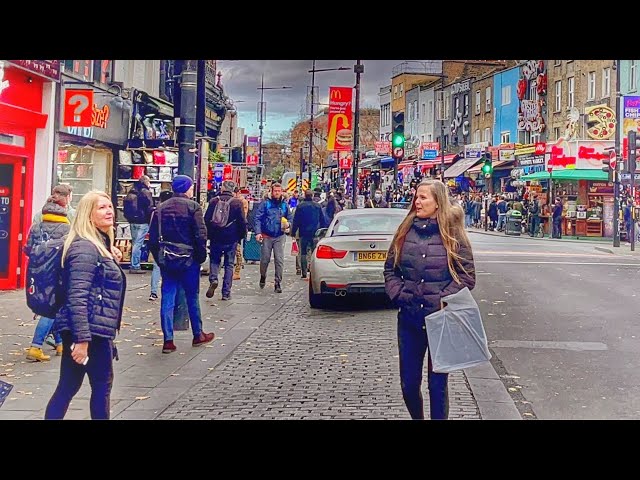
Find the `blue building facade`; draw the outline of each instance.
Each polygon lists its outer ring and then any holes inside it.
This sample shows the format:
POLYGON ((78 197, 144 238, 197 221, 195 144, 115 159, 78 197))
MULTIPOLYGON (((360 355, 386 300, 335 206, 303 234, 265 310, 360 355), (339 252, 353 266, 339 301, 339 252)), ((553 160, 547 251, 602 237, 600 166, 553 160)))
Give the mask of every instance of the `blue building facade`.
POLYGON ((492 145, 496 146, 502 143, 513 143, 518 141, 517 123, 518 111, 517 85, 519 78, 519 67, 515 67, 501 72, 497 72, 494 76, 493 98, 494 108, 494 123, 492 145))

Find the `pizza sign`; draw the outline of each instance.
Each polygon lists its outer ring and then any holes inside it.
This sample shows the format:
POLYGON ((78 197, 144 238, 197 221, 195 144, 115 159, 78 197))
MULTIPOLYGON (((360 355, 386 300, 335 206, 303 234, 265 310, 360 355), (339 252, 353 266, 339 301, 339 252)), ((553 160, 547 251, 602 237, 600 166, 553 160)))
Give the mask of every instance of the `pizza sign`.
POLYGON ((587 133, 590 138, 597 140, 603 140, 612 138, 615 133, 617 123, 615 113, 608 105, 599 105, 585 109, 585 113, 587 128, 587 133))

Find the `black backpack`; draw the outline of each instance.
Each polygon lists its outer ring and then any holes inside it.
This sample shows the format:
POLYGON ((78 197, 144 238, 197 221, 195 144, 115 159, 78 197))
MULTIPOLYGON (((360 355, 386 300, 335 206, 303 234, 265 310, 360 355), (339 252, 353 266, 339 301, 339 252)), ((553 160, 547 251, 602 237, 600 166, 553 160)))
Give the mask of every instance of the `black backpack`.
POLYGON ((222 228, 226 227, 228 223, 230 207, 230 203, 231 199, 227 200, 226 201, 219 197, 214 209, 211 220, 211 225, 215 227, 222 228))
POLYGON ((123 201, 123 213, 126 219, 130 222, 136 222, 142 220, 142 216, 139 211, 138 204, 138 197, 139 193, 136 188, 132 187, 129 191, 125 197, 123 201))
POLYGON ((34 239, 30 247, 25 247, 25 252, 28 257, 26 284, 25 288, 27 305, 33 313, 49 318, 54 318, 66 299, 62 275, 62 254, 66 235, 58 239, 50 239, 48 234, 41 227, 39 235, 34 239))

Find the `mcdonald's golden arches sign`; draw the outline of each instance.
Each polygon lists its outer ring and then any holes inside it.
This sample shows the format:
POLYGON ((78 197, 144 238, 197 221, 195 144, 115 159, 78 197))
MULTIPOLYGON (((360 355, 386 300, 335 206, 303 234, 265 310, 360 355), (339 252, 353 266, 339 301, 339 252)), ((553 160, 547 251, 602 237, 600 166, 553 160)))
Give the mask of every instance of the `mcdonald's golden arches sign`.
POLYGON ((327 149, 330 151, 351 151, 353 139, 352 128, 352 105, 353 87, 337 87, 331 86, 329 89, 329 107, 328 128, 327 149))

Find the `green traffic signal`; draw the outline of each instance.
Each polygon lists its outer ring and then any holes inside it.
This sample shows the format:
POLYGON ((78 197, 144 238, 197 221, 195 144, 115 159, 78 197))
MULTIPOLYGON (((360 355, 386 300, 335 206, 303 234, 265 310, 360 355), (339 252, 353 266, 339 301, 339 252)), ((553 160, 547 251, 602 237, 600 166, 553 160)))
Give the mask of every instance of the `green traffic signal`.
POLYGON ((403 147, 405 142, 404 136, 398 134, 394 134, 393 137, 392 141, 393 147, 403 147))
POLYGON ((481 169, 482 173, 486 175, 487 174, 491 174, 493 169, 492 165, 492 161, 489 159, 485 159, 484 163, 481 169))

